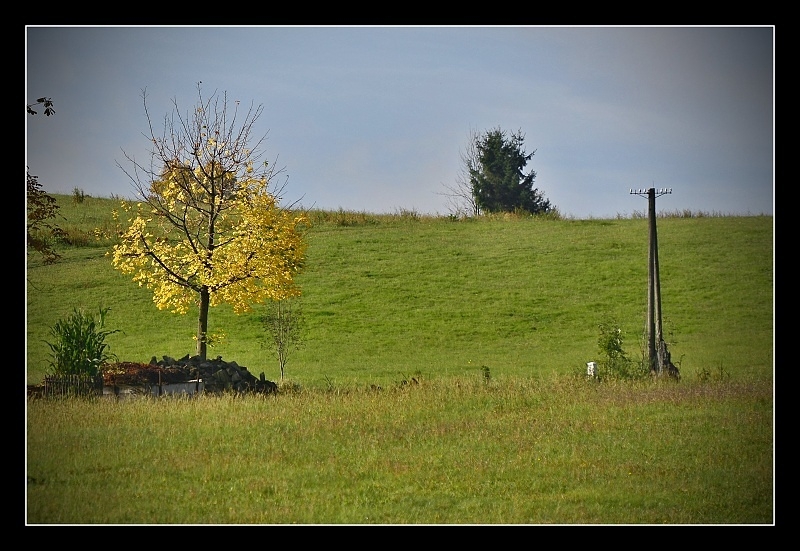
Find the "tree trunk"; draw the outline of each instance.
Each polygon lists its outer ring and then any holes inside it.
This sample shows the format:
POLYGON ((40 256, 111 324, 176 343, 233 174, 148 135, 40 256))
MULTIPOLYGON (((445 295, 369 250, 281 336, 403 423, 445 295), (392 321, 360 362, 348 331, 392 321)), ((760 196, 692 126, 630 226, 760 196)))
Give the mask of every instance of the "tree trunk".
POLYGON ((204 286, 201 290, 200 295, 199 316, 198 321, 197 344, 197 355, 203 360, 207 360, 207 339, 208 317, 210 298, 210 294, 208 288, 204 286))

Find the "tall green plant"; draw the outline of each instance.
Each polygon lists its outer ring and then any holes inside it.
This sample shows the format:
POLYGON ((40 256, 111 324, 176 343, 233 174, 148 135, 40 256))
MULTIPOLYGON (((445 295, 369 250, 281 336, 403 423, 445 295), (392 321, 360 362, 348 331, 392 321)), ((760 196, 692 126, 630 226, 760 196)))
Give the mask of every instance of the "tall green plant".
POLYGON ((77 374, 94 376, 98 374, 99 367, 115 356, 109 352, 109 345, 104 341, 108 335, 118 332, 120 330, 104 330, 105 318, 110 308, 100 308, 97 318, 94 314, 85 313, 82 309, 75 308, 69 316, 56 322, 50 332, 55 342, 47 342, 52 357, 49 364, 53 375, 68 375, 77 374))
POLYGON ((606 321, 599 325, 600 334, 598 340, 598 349, 601 357, 598 362, 598 369, 597 378, 602 379, 634 379, 643 378, 649 371, 644 362, 636 362, 629 358, 623 347, 624 339, 623 332, 615 321, 606 321))

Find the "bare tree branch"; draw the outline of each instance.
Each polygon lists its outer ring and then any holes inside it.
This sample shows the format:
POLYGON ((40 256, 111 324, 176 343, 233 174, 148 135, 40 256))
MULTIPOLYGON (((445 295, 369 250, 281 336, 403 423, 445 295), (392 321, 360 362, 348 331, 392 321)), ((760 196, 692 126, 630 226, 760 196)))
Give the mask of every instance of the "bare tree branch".
POLYGON ((448 207, 451 213, 457 216, 476 216, 480 214, 480 210, 475 199, 472 188, 470 171, 476 169, 479 165, 479 153, 477 147, 480 134, 476 129, 471 129, 468 138, 467 144, 460 152, 461 165, 454 184, 442 184, 447 191, 438 194, 448 198, 448 207))

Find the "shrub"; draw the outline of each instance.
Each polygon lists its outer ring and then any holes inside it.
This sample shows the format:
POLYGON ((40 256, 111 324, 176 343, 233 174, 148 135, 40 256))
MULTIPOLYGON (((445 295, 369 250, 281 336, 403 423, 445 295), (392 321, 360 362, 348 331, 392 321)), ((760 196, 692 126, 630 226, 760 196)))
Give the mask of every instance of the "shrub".
POLYGON ((601 356, 598 362, 596 375, 598 379, 642 379, 650 373, 645 361, 635 361, 629 358, 623 347, 624 340, 622 331, 618 324, 612 321, 599 324, 600 334, 598 341, 598 349, 601 356))
POLYGON ((65 319, 60 319, 51 329, 50 333, 54 338, 54 342, 46 342, 52 354, 50 364, 52 375, 97 375, 100 367, 114 357, 109 351, 109 347, 105 340, 108 335, 118 332, 118 330, 104 330, 105 317, 110 308, 100 308, 98 318, 93 314, 88 314, 77 308, 65 319))
POLYGON ((85 200, 86 196, 83 190, 79 188, 75 187, 73 190, 73 195, 72 193, 73 200, 76 204, 79 203, 83 203, 85 200))

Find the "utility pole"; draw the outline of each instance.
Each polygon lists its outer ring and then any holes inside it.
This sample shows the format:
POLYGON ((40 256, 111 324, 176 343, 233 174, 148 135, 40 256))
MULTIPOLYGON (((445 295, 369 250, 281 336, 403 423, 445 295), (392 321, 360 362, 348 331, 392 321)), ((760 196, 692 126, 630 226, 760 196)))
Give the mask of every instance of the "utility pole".
POLYGON ((630 194, 638 195, 648 198, 649 240, 647 326, 649 364, 651 373, 657 375, 667 374, 679 378, 678 370, 671 362, 670 354, 663 339, 662 323, 660 282, 659 269, 655 201, 656 197, 672 193, 672 188, 659 189, 650 188, 634 190, 630 188, 630 194))

